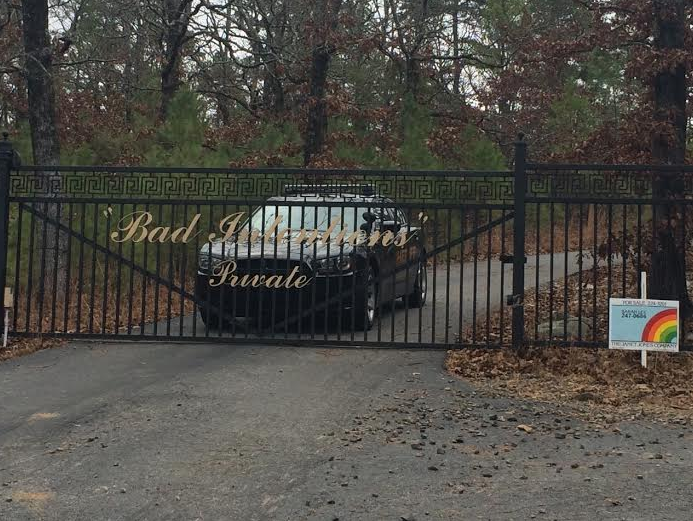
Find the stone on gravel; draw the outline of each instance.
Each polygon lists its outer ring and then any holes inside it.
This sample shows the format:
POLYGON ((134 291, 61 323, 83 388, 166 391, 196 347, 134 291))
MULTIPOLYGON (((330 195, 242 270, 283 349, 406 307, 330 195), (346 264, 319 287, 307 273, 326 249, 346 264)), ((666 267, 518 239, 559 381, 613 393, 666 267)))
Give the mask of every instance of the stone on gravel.
POLYGON ((581 318, 569 315, 564 315, 560 312, 554 313, 552 321, 548 321, 540 324, 537 331, 541 337, 547 337, 551 334, 555 338, 561 338, 565 335, 569 339, 578 339, 580 335, 584 338, 591 336, 591 320, 586 318, 581 318))

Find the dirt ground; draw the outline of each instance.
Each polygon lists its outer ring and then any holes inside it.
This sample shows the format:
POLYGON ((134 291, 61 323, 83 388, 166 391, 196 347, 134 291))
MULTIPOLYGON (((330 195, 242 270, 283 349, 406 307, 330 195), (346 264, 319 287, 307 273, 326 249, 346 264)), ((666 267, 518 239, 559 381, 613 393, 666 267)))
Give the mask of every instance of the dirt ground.
POLYGON ((612 351, 599 349, 553 347, 532 349, 523 357, 509 349, 497 350, 457 350, 448 352, 446 367, 451 374, 472 382, 500 396, 509 396, 565 405, 584 416, 600 417, 607 421, 646 417, 668 421, 674 419, 690 419, 693 415, 693 353, 648 353, 648 368, 641 368, 639 352, 612 351))

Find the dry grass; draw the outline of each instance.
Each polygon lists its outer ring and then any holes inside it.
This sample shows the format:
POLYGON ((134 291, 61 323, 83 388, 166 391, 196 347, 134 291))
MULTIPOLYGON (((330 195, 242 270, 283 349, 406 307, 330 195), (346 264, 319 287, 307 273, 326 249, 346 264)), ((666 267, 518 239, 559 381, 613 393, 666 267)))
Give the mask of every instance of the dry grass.
MULTIPOLYGON (((613 266, 611 271, 606 267, 600 267, 595 270, 590 269, 540 287, 525 292, 525 337, 531 341, 564 340, 564 329, 558 322, 566 312, 569 316, 582 318, 585 326, 581 332, 581 340, 589 342, 606 342, 608 335, 608 307, 609 297, 636 297, 638 293, 638 278, 628 265, 624 276, 623 265, 613 266), (538 332, 539 325, 553 322, 551 338, 538 332)), ((460 332, 459 339, 461 343, 479 342, 488 338, 490 343, 498 343, 502 333, 504 343, 511 339, 511 308, 504 306, 491 314, 487 330, 486 315, 476 321, 476 337, 470 325, 460 332)), ((693 335, 693 320, 684 320, 684 331, 680 343, 690 343, 690 339, 693 335)), ((565 341, 577 340, 565 335, 565 341)), ((693 279, 693 271, 688 275, 693 279)))
MULTIPOLYGON (((566 347, 532 348, 524 358, 511 350, 462 350, 449 352, 446 364, 451 373, 474 381, 498 394, 570 405, 590 417, 619 419, 625 417, 646 415, 665 418, 693 418, 693 353, 648 353, 648 369, 640 367, 640 353, 566 347)), ((538 326, 547 322, 558 312, 560 319, 566 311, 568 315, 582 318, 587 326, 582 332, 582 340, 607 342, 608 336, 608 300, 610 296, 638 296, 638 278, 631 262, 612 267, 611 273, 606 266, 585 271, 554 282, 553 287, 545 286, 525 292, 525 335, 528 340, 550 341, 564 339, 564 329, 555 323, 552 337, 536 333, 538 326)), ((476 322, 476 342, 488 338, 491 343, 497 342, 502 333, 505 343, 511 339, 511 309, 504 306, 491 315, 488 331, 485 317, 476 322)), ((693 333, 693 320, 685 320, 681 343, 689 343, 693 333)), ((460 333, 460 342, 469 342, 473 339, 471 327, 460 333)), ((687 260, 693 265, 693 257, 687 260)), ((693 271, 688 274, 693 280, 693 271)))
MULTIPOLYGON (((549 226, 542 227, 541 232, 537 234, 531 222, 526 232, 525 250, 527 255, 543 254, 547 253, 568 251, 591 250, 594 245, 593 237, 585 231, 580 239, 579 224, 570 222, 567 237, 564 225, 556 226, 551 234, 549 226)), ((464 241, 463 255, 464 261, 484 260, 489 257, 495 258, 502 254, 510 254, 513 250, 513 225, 511 220, 504 225, 499 225, 464 241)), ((439 224, 437 231, 438 235, 437 240, 433 242, 433 230, 428 231, 429 248, 446 244, 449 240, 456 241, 461 235, 448 232, 443 224, 439 224)), ((460 259, 460 246, 451 248, 450 254, 453 259, 460 259)), ((445 261, 447 252, 443 252, 436 261, 440 263, 445 261)), ((465 233, 469 233, 475 227, 469 222, 465 229, 465 233)), ((477 223, 480 227, 486 225, 487 221, 477 223)), ((603 241, 603 237, 598 236, 597 241, 603 241)))
POLYGON ((7 348, 0 348, 0 362, 27 355, 41 350, 60 346, 65 344, 65 340, 63 340, 52 338, 16 338, 9 340, 7 348))
POLYGON ((640 416, 693 419, 693 354, 650 353, 648 369, 640 367, 640 353, 576 348, 544 348, 530 350, 523 358, 511 350, 469 350, 449 351, 446 363, 447 370, 456 376, 471 380, 496 393, 503 395, 569 405, 591 418, 618 420, 625 417, 640 416))
MULTIPOLYGON (((146 292, 142 292, 145 282, 138 276, 133 285, 133 291, 130 295, 129 287, 121 289, 120 295, 112 285, 105 293, 102 286, 95 285, 93 299, 89 287, 84 288, 81 295, 81 304, 77 306, 77 292, 75 288, 71 288, 72 295, 67 306, 64 294, 56 299, 55 316, 53 313, 52 288, 46 287, 43 292, 47 297, 42 300, 33 292, 30 313, 27 313, 29 303, 25 294, 20 292, 17 301, 18 314, 16 324, 16 331, 42 332, 46 335, 33 338, 12 337, 7 348, 0 348, 0 361, 6 360, 63 344, 64 340, 53 338, 48 333, 53 330, 59 333, 73 333, 78 330, 85 333, 112 333, 126 331, 129 320, 133 330, 144 324, 150 324, 156 321, 167 320, 170 300, 170 317, 174 318, 183 315, 194 313, 194 303, 190 300, 161 284, 157 286, 154 282, 149 281, 146 285, 146 292)), ((190 293, 195 284, 192 279, 186 282, 185 289, 190 293)), ((175 279, 174 284, 180 288, 180 281, 175 279)), ((11 319, 11 327, 15 321, 11 319)))
MULTIPOLYGON (((109 284, 106 292, 103 285, 95 284, 93 294, 89 286, 85 285, 79 292, 73 286, 68 297, 58 294, 54 305, 52 288, 48 287, 44 290, 45 297, 41 300, 34 290, 30 303, 24 293, 20 292, 17 301, 17 312, 16 331, 47 332, 51 331, 71 333, 78 331, 93 333, 113 333, 124 330, 130 323, 133 328, 158 320, 165 320, 168 316, 170 299, 170 317, 181 316, 181 307, 184 314, 194 312, 194 303, 166 286, 138 276, 134 281, 132 294, 127 286, 123 284, 119 293, 114 285, 109 284)), ((185 288, 188 293, 193 293, 194 282, 192 278, 186 282, 185 288)), ((173 284, 177 287, 181 287, 179 279, 174 279, 173 284)))

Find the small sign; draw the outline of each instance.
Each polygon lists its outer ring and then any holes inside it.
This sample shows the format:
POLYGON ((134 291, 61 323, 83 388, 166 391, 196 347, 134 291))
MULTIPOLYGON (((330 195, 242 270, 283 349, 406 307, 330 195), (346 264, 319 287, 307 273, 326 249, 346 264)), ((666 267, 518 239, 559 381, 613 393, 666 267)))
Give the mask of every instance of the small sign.
POLYGON ((615 349, 675 352, 679 352, 679 302, 675 301, 644 299, 631 299, 611 298, 609 304, 609 349, 615 349))
POLYGON ((12 289, 7 287, 4 290, 4 308, 12 308, 14 304, 13 295, 12 289))

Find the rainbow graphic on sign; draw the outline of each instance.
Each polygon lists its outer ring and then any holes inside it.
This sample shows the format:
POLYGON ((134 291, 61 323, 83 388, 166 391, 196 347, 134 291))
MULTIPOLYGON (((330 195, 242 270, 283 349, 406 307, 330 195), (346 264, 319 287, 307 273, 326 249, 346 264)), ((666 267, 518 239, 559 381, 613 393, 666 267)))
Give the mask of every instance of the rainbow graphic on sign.
POLYGON ((646 323, 641 339, 645 342, 668 343, 676 343, 678 332, 677 309, 667 309, 656 314, 646 323))

